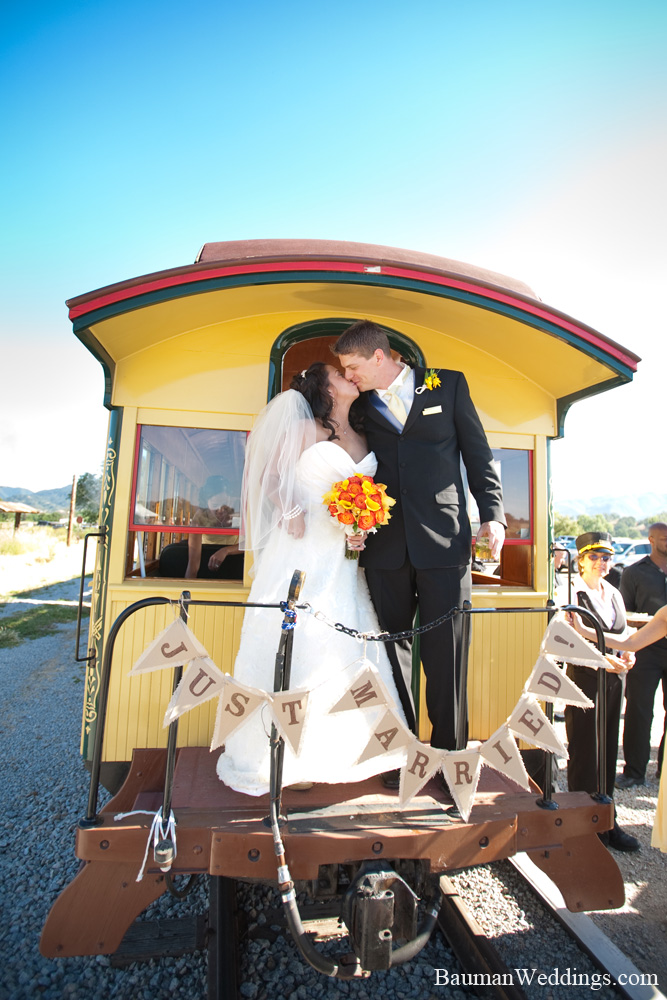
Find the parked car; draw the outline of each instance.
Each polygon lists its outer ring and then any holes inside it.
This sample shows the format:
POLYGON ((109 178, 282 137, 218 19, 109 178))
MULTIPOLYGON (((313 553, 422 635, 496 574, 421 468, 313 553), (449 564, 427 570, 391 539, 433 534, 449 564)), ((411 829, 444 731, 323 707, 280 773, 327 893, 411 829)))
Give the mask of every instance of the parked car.
POLYGON ((554 539, 554 544, 556 551, 566 549, 568 553, 568 558, 572 561, 576 558, 577 554, 576 540, 575 536, 561 535, 554 539))
POLYGON ((626 542, 615 542, 614 546, 617 550, 616 555, 612 561, 612 565, 618 569, 622 569, 640 560, 651 552, 651 546, 648 540, 644 539, 637 539, 637 540, 626 542))
POLYGON ((576 536, 562 535, 554 539, 554 544, 570 549, 576 549, 576 536))

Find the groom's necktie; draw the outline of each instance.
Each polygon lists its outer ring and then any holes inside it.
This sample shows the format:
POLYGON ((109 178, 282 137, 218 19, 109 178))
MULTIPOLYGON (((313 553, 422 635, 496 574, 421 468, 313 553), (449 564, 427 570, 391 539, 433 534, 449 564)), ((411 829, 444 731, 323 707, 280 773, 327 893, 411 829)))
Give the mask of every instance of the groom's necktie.
POLYGON ((405 404, 399 393, 411 373, 411 369, 406 365, 402 372, 387 389, 376 390, 392 414, 403 427, 407 419, 407 409, 405 404))
POLYGON ((406 423, 407 415, 406 408, 397 391, 397 387, 392 389, 382 390, 381 397, 386 404, 390 411, 402 426, 406 423))

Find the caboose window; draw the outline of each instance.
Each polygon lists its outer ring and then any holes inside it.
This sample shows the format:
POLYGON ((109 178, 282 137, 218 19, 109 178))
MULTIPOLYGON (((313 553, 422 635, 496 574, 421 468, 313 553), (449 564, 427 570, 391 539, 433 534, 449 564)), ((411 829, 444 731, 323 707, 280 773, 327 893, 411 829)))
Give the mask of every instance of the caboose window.
MULTIPOLYGON (((483 572, 487 577, 495 576, 499 582, 518 585, 531 586, 533 577, 532 554, 533 529, 532 490, 532 452, 528 450, 501 448, 492 448, 492 454, 502 483, 505 512, 507 524, 506 539, 499 565, 490 565, 483 546, 477 546, 475 556, 484 566, 483 572)), ((473 497, 469 495, 470 502, 469 506, 473 535, 479 529, 479 514, 473 497)), ((479 579, 475 582, 487 583, 490 579, 479 579)))
MULTIPOLYGON (((242 579, 242 557, 236 556, 240 518, 240 498, 247 433, 243 431, 142 425, 138 426, 130 519, 130 532, 126 576, 163 576, 192 578, 193 552, 202 563, 202 571, 218 562, 227 562, 226 572, 212 573, 228 579, 242 579), (215 552, 224 552, 226 556, 234 553, 235 559, 210 559, 215 552)), ((195 575, 211 575, 206 571, 195 575)))

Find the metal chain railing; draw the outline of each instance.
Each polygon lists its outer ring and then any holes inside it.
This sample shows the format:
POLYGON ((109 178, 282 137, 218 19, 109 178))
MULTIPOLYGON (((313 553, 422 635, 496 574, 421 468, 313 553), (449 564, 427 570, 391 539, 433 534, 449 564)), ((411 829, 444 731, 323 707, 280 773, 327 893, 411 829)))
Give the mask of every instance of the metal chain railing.
POLYGON ((297 605, 298 610, 302 610, 313 615, 318 620, 340 632, 348 635, 361 641, 365 640, 370 641, 393 642, 419 635, 439 626, 452 619, 463 612, 457 607, 452 608, 444 614, 431 622, 409 629, 394 633, 380 632, 362 632, 331 619, 323 612, 314 610, 310 604, 297 605))

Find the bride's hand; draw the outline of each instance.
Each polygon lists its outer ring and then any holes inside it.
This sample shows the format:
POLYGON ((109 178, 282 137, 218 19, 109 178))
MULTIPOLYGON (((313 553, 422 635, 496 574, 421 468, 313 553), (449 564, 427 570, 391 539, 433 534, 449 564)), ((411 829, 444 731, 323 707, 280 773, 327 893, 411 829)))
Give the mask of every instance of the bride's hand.
POLYGON ((305 517, 303 512, 301 512, 296 516, 286 521, 287 529, 288 533, 295 538, 299 538, 303 537, 305 530, 305 517))
POLYGON ((367 537, 367 532, 360 532, 347 536, 347 547, 352 550, 361 551, 365 548, 365 541, 367 537))

